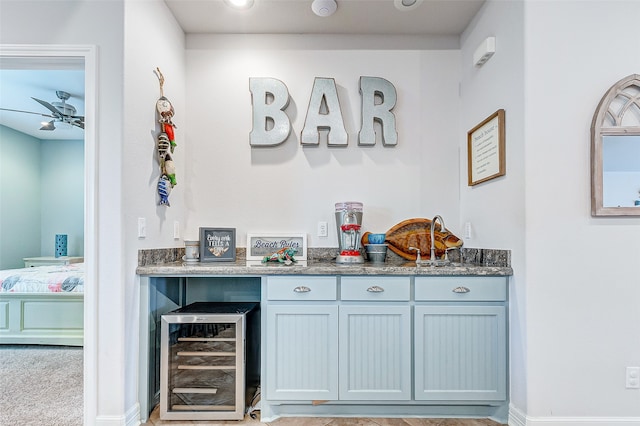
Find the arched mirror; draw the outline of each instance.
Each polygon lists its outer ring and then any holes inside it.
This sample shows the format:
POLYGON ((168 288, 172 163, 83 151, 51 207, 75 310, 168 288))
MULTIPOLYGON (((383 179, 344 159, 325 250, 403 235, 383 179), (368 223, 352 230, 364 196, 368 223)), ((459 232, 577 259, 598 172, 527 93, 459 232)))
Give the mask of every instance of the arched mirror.
POLYGON ((600 102, 594 114, 591 129, 592 216, 640 216, 640 75, 634 74, 620 80, 609 89, 600 102))

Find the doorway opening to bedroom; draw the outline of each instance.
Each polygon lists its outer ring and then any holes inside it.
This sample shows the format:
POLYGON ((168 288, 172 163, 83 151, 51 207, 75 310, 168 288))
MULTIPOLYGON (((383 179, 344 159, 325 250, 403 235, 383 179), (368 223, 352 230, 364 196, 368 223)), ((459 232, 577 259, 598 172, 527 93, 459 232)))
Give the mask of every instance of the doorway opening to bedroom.
MULTIPOLYGON (((0 45, 0 189, 0 274, 8 270, 48 276, 45 287, 21 283, 17 274, 2 287, 13 286, 10 292, 0 292, 0 308, 7 310, 4 322, 0 319, 0 345, 5 348, 12 344, 16 349, 32 347, 42 349, 68 347, 71 353, 82 352, 82 360, 75 365, 85 385, 78 387, 79 398, 84 404, 84 413, 80 412, 79 425, 93 410, 93 393, 85 384, 93 381, 96 345, 84 330, 95 323, 93 291, 86 291, 86 287, 95 286, 94 190, 95 154, 95 126, 92 114, 95 109, 95 48, 88 46, 54 46, 0 45), (85 115, 90 126, 85 131, 85 115)), ((23 419, 26 424, 34 419, 23 419)))
MULTIPOLYGON (((0 217, 0 266, 2 270, 45 265, 60 265, 82 262, 84 257, 84 131, 83 127, 85 104, 84 64, 82 59, 37 60, 26 58, 2 58, 0 73, 0 143, 0 199, 2 207, 0 217), (77 120, 72 124, 66 121, 65 111, 77 120), (57 98, 58 92, 64 99, 57 98)), ((64 290, 56 286, 57 291, 64 290)))

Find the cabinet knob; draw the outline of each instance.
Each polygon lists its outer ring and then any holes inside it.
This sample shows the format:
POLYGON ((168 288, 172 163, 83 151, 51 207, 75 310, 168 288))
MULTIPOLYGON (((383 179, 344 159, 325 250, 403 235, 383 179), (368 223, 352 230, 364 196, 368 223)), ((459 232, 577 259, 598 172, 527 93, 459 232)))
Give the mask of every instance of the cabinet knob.
POLYGON ((293 291, 297 293, 304 293, 309 292, 312 290, 308 287, 304 286, 299 286, 293 289, 293 291))
POLYGON ((469 288, 462 286, 461 286, 454 288, 452 291, 455 293, 469 293, 471 290, 469 288))
POLYGON ((368 288, 367 289, 368 292, 377 293, 379 293, 384 292, 384 288, 383 288, 379 286, 375 285, 368 288))

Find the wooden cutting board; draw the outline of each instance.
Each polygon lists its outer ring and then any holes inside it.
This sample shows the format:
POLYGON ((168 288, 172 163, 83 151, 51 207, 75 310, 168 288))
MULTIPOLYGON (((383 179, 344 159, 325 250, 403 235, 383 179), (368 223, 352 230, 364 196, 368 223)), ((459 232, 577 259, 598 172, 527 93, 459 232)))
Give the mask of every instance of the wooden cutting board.
MULTIPOLYGON (((431 220, 424 218, 413 218, 401 222, 394 226, 385 233, 385 242, 391 250, 403 258, 409 260, 416 260, 417 254, 415 250, 409 250, 409 246, 419 248, 423 259, 430 259, 431 237, 430 238, 431 226, 431 220)), ((443 233, 440 229, 440 224, 436 222, 434 234, 436 255, 439 259, 443 257, 447 248, 457 248, 462 247, 463 241, 459 238, 447 230, 443 233)), ((362 244, 369 244, 368 239, 370 232, 366 232, 362 238, 362 244)))

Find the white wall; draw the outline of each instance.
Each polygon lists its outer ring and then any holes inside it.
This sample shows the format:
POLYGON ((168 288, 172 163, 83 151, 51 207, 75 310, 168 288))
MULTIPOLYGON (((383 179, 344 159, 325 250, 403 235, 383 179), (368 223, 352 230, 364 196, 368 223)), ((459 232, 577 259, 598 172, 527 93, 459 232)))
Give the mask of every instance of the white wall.
MULTIPOLYGON (((489 2, 462 37, 462 52, 411 50, 407 51, 353 50, 348 63, 328 64, 329 59, 345 59, 345 50, 308 47, 255 51, 246 47, 230 51, 205 38, 203 46, 190 45, 184 70, 181 60, 182 37, 161 1, 126 2, 126 25, 123 0, 32 2, 2 0, 0 38, 3 43, 62 43, 95 44, 99 47, 97 228, 99 280, 96 284, 99 315, 97 369, 89 379, 97 391, 96 400, 85 400, 93 424, 124 424, 135 407, 136 380, 132 373, 137 355, 133 327, 137 318, 135 255, 137 248, 182 245, 172 238, 172 221, 179 218, 187 235, 200 226, 235 224, 240 230, 298 228, 313 233, 318 217, 331 222, 332 203, 346 197, 364 201, 366 226, 376 230, 408 217, 442 213, 455 231, 471 220, 476 235, 466 245, 513 249, 515 277, 512 283, 511 399, 528 424, 572 422, 567 418, 588 418, 601 425, 640 417, 640 391, 624 389, 624 366, 640 364, 640 298, 636 277, 640 251, 638 218, 591 218, 589 214, 589 124, 598 100, 615 81, 638 70, 640 41, 635 32, 640 2, 489 2), (374 73, 392 80, 401 95, 397 113, 401 137, 398 148, 359 148, 353 142, 345 150, 301 148, 297 143, 312 82, 322 72, 338 81, 349 132, 354 133, 358 117, 357 77, 374 73), (257 152, 247 147, 250 127, 248 77, 258 72, 284 80, 293 98, 294 136, 281 147, 257 152), (155 77, 151 71, 158 65, 166 76, 165 94, 176 104, 178 132, 179 183, 171 197, 175 207, 164 213, 156 207, 152 107, 157 97, 155 77), (466 131, 500 107, 507 109, 507 176, 476 187, 466 188, 466 131), (496 35, 498 53, 480 71, 469 67, 469 57, 477 45, 487 35, 496 35), (424 122, 432 112, 459 123, 454 130, 442 123, 435 136, 424 122), (135 239, 135 222, 141 215, 148 218, 148 239, 135 239), (336 180, 355 176, 379 185, 344 187, 336 180), (204 163, 204 158, 222 162, 223 178, 204 163), (266 212, 229 214, 251 205, 266 206, 266 212), (453 153, 463 167, 440 171, 453 153), (438 87, 436 82, 450 88, 461 77, 461 104, 456 91, 438 87), (428 106, 414 92, 439 94, 428 106), (216 200, 220 194, 234 208, 221 210, 216 200), (460 194, 460 207, 450 200, 450 192, 460 194), (125 27, 127 68, 124 63, 125 27), (525 44, 518 29, 524 26, 525 44), (397 61, 394 67, 380 59, 397 61), (213 95, 214 105, 204 100, 213 95), (247 187, 246 177, 256 184, 247 187), (440 100, 443 111, 433 105, 440 100)), ((325 245, 325 241, 313 239, 314 245, 325 245)))
POLYGON ((23 257, 55 256, 55 234, 68 234, 68 255, 82 256, 84 252, 84 210, 83 206, 84 196, 84 156, 83 141, 66 140, 62 141, 50 141, 37 139, 4 126, 0 126, 0 207, 0 269, 20 268, 24 266, 23 257))
POLYGON ((94 190, 96 209, 94 236, 98 246, 90 251, 97 254, 96 259, 85 259, 99 271, 97 282, 91 283, 94 287, 85 293, 85 305, 87 297, 96 298, 99 320, 96 329, 87 330, 88 339, 85 343, 85 364, 93 368, 85 368, 85 383, 90 384, 90 390, 85 389, 85 411, 87 424, 120 424, 125 411, 123 391, 125 387, 124 372, 124 333, 125 327, 123 254, 124 238, 122 227, 122 193, 123 97, 123 67, 124 9, 122 0, 66 1, 26 1, 2 0, 0 19, 0 40, 4 44, 66 45, 75 44, 96 46, 98 51, 96 115, 97 146, 86 149, 95 149, 98 162, 90 171, 96 175, 97 186, 94 190))
POLYGON ((640 390, 625 390, 625 366, 640 366, 640 289, 638 274, 640 259, 640 218, 595 218, 590 216, 590 128, 592 117, 600 99, 615 82, 640 70, 640 40, 637 29, 637 18, 640 14, 640 3, 633 1, 565 1, 561 2, 527 2, 525 10, 525 59, 527 76, 524 96, 526 115, 526 246, 528 402, 527 412, 532 424, 542 423, 548 418, 578 417, 600 419, 600 424, 640 424, 640 390))
POLYGON ((124 89, 126 100, 124 107, 124 138, 122 162, 122 201, 123 227, 125 239, 125 248, 121 256, 125 265, 126 277, 123 281, 124 300, 125 378, 124 391, 125 405, 130 418, 137 409, 139 338, 137 326, 139 315, 139 278, 135 273, 138 249, 184 246, 182 240, 173 238, 173 225, 176 220, 184 227, 184 192, 189 185, 185 177, 187 144, 185 134, 186 124, 184 35, 163 1, 153 0, 149 1, 127 1, 125 5, 125 44, 124 89), (177 185, 170 196, 171 207, 158 206, 157 183, 160 173, 157 160, 156 137, 159 128, 155 110, 156 101, 160 96, 159 80, 153 72, 158 67, 164 76, 164 94, 175 107, 176 138, 177 146, 174 153, 174 158, 177 168, 177 185), (140 216, 145 218, 147 225, 147 238, 137 239, 137 220, 140 216))
POLYGON ((527 409, 526 338, 526 303, 524 235, 525 210, 524 177, 524 105, 523 98, 525 75, 523 50, 524 36, 522 25, 524 17, 524 2, 491 1, 485 4, 461 37, 461 127, 457 138, 460 149, 460 170, 461 192, 460 227, 466 222, 471 222, 472 238, 465 240, 465 246, 507 249, 511 249, 514 274, 510 283, 510 403, 523 410, 527 409), (500 108, 505 109, 506 139, 506 175, 471 187, 467 185, 467 132, 500 108), (477 47, 489 36, 495 36, 496 54, 480 68, 474 66, 472 57, 477 47))
POLYGON ((24 257, 40 256, 41 221, 41 203, 40 140, 4 126, 0 126, 0 192, 0 269, 24 268, 24 257))
POLYGON ((342 37, 329 49, 314 37, 284 36, 275 38, 263 48, 259 37, 188 36, 187 67, 187 112, 189 119, 187 130, 186 183, 179 191, 185 191, 186 236, 197 239, 198 227, 237 227, 238 247, 246 246, 246 232, 307 232, 312 247, 337 247, 333 205, 340 201, 361 201, 364 205, 363 226, 365 230, 384 232, 404 219, 441 214, 454 232, 458 223, 458 181, 456 127, 458 116, 458 50, 393 50, 359 49, 352 46, 352 38, 342 37), (249 81, 250 77, 274 77, 285 83, 291 96, 287 111, 292 123, 292 132, 288 139, 278 147, 258 148, 248 145, 252 123, 252 111, 249 81), (386 78, 395 86, 399 98, 394 113, 397 121, 398 143, 396 147, 358 147, 357 140, 361 117, 361 99, 358 87, 360 75, 386 78), (325 141, 314 147, 301 146, 299 141, 315 76, 334 78, 349 139, 348 147, 328 147, 325 141), (328 221, 330 232, 327 238, 316 237, 317 221, 328 221))
POLYGON ((41 245, 40 256, 55 256, 55 234, 67 234, 68 256, 83 256, 84 252, 84 140, 43 140, 40 145, 41 183, 41 245))

